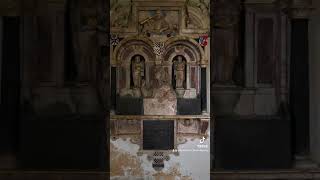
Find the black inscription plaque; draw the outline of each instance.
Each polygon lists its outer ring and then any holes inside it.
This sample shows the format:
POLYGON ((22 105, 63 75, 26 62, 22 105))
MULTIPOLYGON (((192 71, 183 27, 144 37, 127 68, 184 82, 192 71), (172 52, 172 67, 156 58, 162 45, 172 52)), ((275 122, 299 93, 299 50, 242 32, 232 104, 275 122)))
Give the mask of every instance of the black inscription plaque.
POLYGON ((174 149, 174 121, 172 120, 163 120, 159 121, 145 120, 143 123, 143 149, 146 150, 167 150, 174 149))

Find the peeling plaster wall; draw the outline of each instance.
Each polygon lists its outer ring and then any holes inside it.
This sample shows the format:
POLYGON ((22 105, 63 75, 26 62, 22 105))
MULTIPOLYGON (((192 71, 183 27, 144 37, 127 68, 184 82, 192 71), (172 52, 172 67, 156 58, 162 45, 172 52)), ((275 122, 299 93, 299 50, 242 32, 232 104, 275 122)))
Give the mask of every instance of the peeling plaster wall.
POLYGON ((128 179, 161 180, 159 179, 168 180, 210 180, 210 152, 209 143, 211 139, 207 138, 202 145, 207 145, 208 148, 199 148, 196 146, 200 144, 199 139, 191 140, 189 137, 187 143, 178 146, 178 150, 180 150, 180 154, 178 156, 171 154, 169 161, 165 161, 164 169, 160 171, 154 170, 152 166, 152 162, 147 159, 147 155, 138 156, 137 153, 139 149, 139 146, 130 142, 130 139, 122 140, 124 139, 117 139, 116 141, 110 140, 111 176, 112 180, 124 179, 122 180, 128 179), (206 150, 201 152, 190 152, 190 150, 194 149, 198 150, 201 149, 206 150))

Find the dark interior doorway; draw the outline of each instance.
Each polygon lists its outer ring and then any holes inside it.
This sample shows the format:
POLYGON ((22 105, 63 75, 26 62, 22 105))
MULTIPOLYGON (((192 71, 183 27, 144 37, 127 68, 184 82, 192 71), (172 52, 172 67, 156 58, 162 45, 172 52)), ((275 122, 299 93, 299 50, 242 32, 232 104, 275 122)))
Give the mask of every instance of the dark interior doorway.
POLYGON ((1 153, 9 153, 13 152, 16 153, 18 144, 18 130, 19 120, 20 88, 20 19, 17 17, 2 17, 2 33, 2 49, 1 82, 1 116, 0 121, 1 123, 0 127, 0 131, 1 153))

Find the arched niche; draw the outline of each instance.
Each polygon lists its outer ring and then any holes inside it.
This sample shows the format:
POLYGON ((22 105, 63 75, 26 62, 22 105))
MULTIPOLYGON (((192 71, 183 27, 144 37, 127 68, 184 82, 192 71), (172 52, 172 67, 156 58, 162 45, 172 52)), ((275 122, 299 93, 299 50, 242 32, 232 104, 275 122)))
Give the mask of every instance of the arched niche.
POLYGON ((132 37, 123 40, 118 44, 114 51, 112 59, 113 63, 112 66, 117 67, 117 92, 122 89, 130 89, 132 80, 131 79, 131 61, 134 57, 138 55, 142 57, 144 61, 145 67, 145 76, 146 86, 150 86, 150 74, 152 73, 152 69, 155 63, 156 58, 152 48, 153 42, 148 39, 140 37, 132 37))
POLYGON ((138 54, 132 57, 130 63, 131 61, 130 72, 130 88, 140 88, 142 85, 142 81, 144 81, 146 77, 145 66, 145 61, 144 57, 138 54), (138 60, 139 62, 136 61, 138 60), (136 76, 138 77, 135 77, 136 76))
POLYGON ((191 91, 196 91, 197 95, 199 95, 200 91, 200 66, 205 62, 205 58, 204 51, 200 45, 199 46, 198 42, 193 39, 186 37, 181 37, 177 38, 173 38, 167 41, 166 44, 166 49, 163 57, 163 61, 162 65, 167 69, 168 69, 169 77, 171 78, 171 82, 173 82, 173 62, 175 57, 180 56, 181 56, 185 59, 186 63, 186 82, 185 89, 191 91))

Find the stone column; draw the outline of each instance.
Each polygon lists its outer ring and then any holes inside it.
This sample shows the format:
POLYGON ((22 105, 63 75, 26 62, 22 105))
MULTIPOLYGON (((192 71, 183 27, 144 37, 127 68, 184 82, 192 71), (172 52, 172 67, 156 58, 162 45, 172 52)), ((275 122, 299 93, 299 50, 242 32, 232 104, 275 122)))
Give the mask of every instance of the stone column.
POLYGON ((309 155, 310 151, 309 145, 310 147, 309 112, 309 65, 308 30, 308 16, 310 12, 311 8, 311 4, 305 0, 293 0, 290 8, 291 26, 291 51, 290 74, 290 108, 292 123, 293 130, 294 134, 293 139, 294 147, 294 151, 296 159, 296 167, 305 167, 307 163, 305 161, 309 155))
POLYGON ((248 8, 246 8, 245 19, 246 19, 245 24, 245 69, 245 87, 251 88, 255 86, 254 73, 254 36, 251 34, 254 34, 254 13, 248 8))
POLYGON ((202 113, 206 113, 207 111, 207 68, 205 67, 201 67, 201 94, 200 92, 201 96, 201 107, 202 113))
POLYGON ((55 75, 54 79, 56 80, 56 85, 61 87, 63 85, 64 81, 64 65, 65 45, 65 41, 64 43, 65 35, 65 0, 48 0, 48 4, 49 14, 51 18, 52 28, 52 55, 53 55, 52 59, 54 63, 55 75))
POLYGON ((2 100, 1 102, 2 94, 2 90, 1 92, 2 86, 1 87, 2 81, 2 75, 1 77, 2 73, 2 42, 3 44, 2 40, 3 42, 2 37, 2 27, 3 23, 1 15, 0 17, 0 106, 1 108, 2 100))

